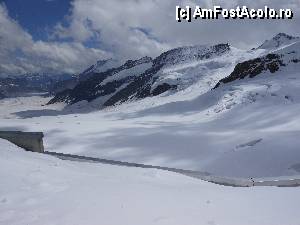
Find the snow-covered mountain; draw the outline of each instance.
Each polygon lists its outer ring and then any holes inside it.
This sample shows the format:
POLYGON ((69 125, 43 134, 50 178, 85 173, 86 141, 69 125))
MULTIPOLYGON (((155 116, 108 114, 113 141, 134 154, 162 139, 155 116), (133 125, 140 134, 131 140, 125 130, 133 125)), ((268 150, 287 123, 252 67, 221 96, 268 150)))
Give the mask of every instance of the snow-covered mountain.
POLYGON ((151 57, 144 57, 138 60, 129 60, 124 64, 116 68, 109 69, 104 72, 97 72, 102 70, 99 68, 95 68, 95 70, 88 70, 91 77, 85 80, 80 81, 73 89, 68 89, 62 92, 57 94, 49 103, 50 104, 58 102, 65 102, 73 104, 74 103, 85 100, 90 101, 94 100, 97 98, 101 97, 100 101, 103 103, 113 95, 132 81, 139 75, 143 73, 152 67, 153 63, 151 57))
POLYGON ((51 99, 11 99, 1 101, 0 122, 5 127, 23 127, 27 130, 41 130, 45 132, 46 148, 50 151, 83 155, 123 161, 204 171, 221 176, 248 177, 262 177, 294 175, 300 173, 299 133, 300 129, 300 83, 299 42, 288 42, 280 47, 271 50, 257 49, 247 51, 238 49, 226 44, 211 46, 188 47, 171 50, 152 60, 148 58, 131 61, 105 72, 97 73, 85 81, 80 82, 74 89, 58 95, 49 102, 62 102, 62 104, 43 105, 51 99), (106 105, 111 107, 101 110, 106 105), (65 101, 72 104, 66 106, 65 101), (13 118, 7 120, 1 118, 13 118))
POLYGON ((3 77, 0 77, 0 92, 1 92, 3 96, 11 97, 15 96, 19 96, 23 95, 27 93, 36 92, 47 92, 51 91, 54 86, 55 86, 57 82, 61 82, 70 79, 70 75, 63 75, 51 76, 44 74, 25 74, 23 75, 3 77))
POLYGON ((262 45, 257 48, 259 49, 270 50, 274 50, 294 43, 300 41, 300 39, 299 37, 295 37, 288 35, 284 33, 279 33, 270 40, 266 40, 262 45))
MULTIPOLYGON (((108 106, 134 99, 138 99, 162 94, 166 92, 181 90, 187 87, 209 70, 213 70, 222 67, 224 63, 222 60, 224 55, 232 56, 232 48, 227 44, 220 44, 213 46, 202 46, 184 47, 171 50, 162 54, 154 60, 148 57, 143 58, 135 61, 129 60, 122 66, 106 70, 105 72, 100 72, 95 65, 88 69, 83 74, 89 74, 89 78, 80 82, 76 87, 71 90, 67 90, 56 95, 54 99, 49 103, 61 102, 65 102, 73 104, 77 102, 85 100, 90 102, 96 99, 100 106, 108 106), (195 67, 199 68, 199 71, 197 72, 195 67), (198 64, 203 62, 207 65, 198 64), (189 74, 193 70, 194 74, 189 74), (217 59, 221 60, 218 63, 217 59)), ((228 60, 226 63, 231 64, 228 60)), ((102 66, 100 71, 103 71, 102 66)))
POLYGON ((196 80, 203 75, 201 74, 201 70, 193 74, 190 73, 193 68, 197 66, 198 62, 210 62, 229 54, 231 50, 229 44, 218 44, 220 45, 208 46, 203 46, 185 47, 174 49, 164 53, 155 59, 154 59, 152 67, 144 73, 137 77, 123 89, 113 95, 103 106, 110 106, 130 100, 141 99, 146 97, 157 96, 166 93, 172 93, 179 91, 187 86, 189 86, 196 80))
POLYGON ((233 80, 243 78, 247 76, 252 77, 268 71, 275 74, 282 66, 289 67, 291 63, 296 63, 298 51, 297 44, 300 40, 298 37, 293 37, 283 33, 279 33, 270 40, 265 41, 259 48, 250 51, 240 50, 233 47, 228 44, 220 44, 212 46, 196 46, 184 47, 173 49, 162 54, 153 60, 150 65, 146 60, 147 66, 141 70, 124 66, 113 68, 114 63, 107 61, 101 61, 84 72, 81 76, 89 78, 81 80, 72 90, 66 90, 56 95, 49 103, 64 102, 72 104, 82 101, 92 102, 100 108, 111 106, 122 103, 159 95, 163 97, 185 92, 191 92, 194 97, 205 93, 221 83, 226 83, 233 80), (198 89, 198 94, 193 90, 198 89), (108 63, 108 67, 104 66, 108 63))
POLYGON ((292 44, 286 45, 286 47, 263 56, 237 64, 233 72, 229 76, 225 78, 220 80, 220 81, 216 86, 216 88, 223 83, 228 83, 239 79, 243 79, 248 77, 252 78, 259 75, 265 74, 269 72, 273 74, 281 71, 286 67, 290 68, 294 66, 300 62, 300 39, 293 38, 299 41, 292 44))
MULTIPOLYGON (((219 177, 253 180, 292 180, 300 177, 300 43, 299 39, 283 34, 279 34, 259 48, 247 51, 238 49, 226 44, 177 48, 164 53, 155 59, 146 57, 138 60, 130 60, 121 65, 103 67, 107 62, 99 62, 81 74, 73 77, 74 87, 57 94, 55 98, 36 96, 1 99, 6 93, 0 89, 0 128, 7 130, 40 131, 45 133, 44 142, 46 151, 100 158, 119 161, 197 171, 219 177), (56 104, 45 105, 49 101, 56 104), (104 110, 96 110, 111 105, 104 110)), ((126 220, 130 224, 196 224, 236 224, 294 224, 298 222, 299 187, 254 187, 248 188, 224 187, 159 169, 133 168, 85 162, 63 161, 48 155, 26 152, 0 138, 0 221, 4 224, 42 224, 46 221, 58 224, 99 224, 99 220, 106 224, 121 224, 126 220), (181 214, 183 208, 188 208, 187 213, 181 214)), ((56 87, 64 89, 70 80, 66 80, 56 87)), ((14 87, 13 83, 8 79, 5 87, 14 87)))
POLYGON ((79 81, 84 81, 88 79, 94 75, 95 74, 105 72, 110 69, 115 68, 121 66, 121 65, 120 61, 112 59, 109 59, 105 60, 99 60, 93 65, 87 69, 83 72, 76 76, 79 81))
POLYGON ((108 70, 112 68, 117 67, 121 64, 118 60, 110 59, 106 59, 108 60, 98 60, 95 64, 91 66, 80 74, 76 74, 70 77, 70 79, 62 80, 58 82, 55 83, 51 89, 50 92, 52 95, 56 95, 58 93, 75 88, 77 84, 88 79, 96 74, 107 71, 108 70))

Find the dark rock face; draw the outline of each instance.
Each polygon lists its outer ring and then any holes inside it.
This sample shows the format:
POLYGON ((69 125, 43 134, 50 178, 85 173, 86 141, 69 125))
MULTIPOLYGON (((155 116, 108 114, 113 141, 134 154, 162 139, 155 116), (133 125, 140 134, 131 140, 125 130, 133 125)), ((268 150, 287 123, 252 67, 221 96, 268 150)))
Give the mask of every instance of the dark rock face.
POLYGON ((228 44, 219 44, 212 46, 208 47, 198 46, 184 47, 173 49, 162 54, 154 60, 154 64, 157 66, 171 65, 175 65, 187 60, 198 60, 207 59, 213 56, 214 55, 221 55, 225 53, 230 51, 230 45, 228 44))
POLYGON ((56 82, 50 90, 50 94, 54 95, 54 96, 61 92, 65 92, 65 91, 73 89, 81 82, 88 80, 88 79, 93 77, 95 74, 99 74, 98 69, 104 66, 104 67, 108 64, 115 61, 111 59, 106 59, 108 60, 98 60, 96 64, 91 66, 80 74, 71 76, 69 79, 63 80, 56 82))
POLYGON ((300 59, 292 59, 292 62, 295 63, 300 63, 300 59))
POLYGON ((130 69, 136 66, 146 63, 151 63, 152 59, 149 57, 145 57, 138 60, 129 60, 121 66, 117 68, 110 69, 105 72, 99 73, 95 73, 88 79, 84 81, 80 82, 72 89, 66 90, 57 94, 48 104, 52 104, 58 102, 64 102, 72 104, 84 100, 91 101, 99 97, 104 96, 108 96, 114 94, 121 86, 126 84, 132 81, 136 77, 128 75, 124 78, 103 83, 105 79, 118 73, 125 70, 130 69))
POLYGON ((56 95, 56 94, 64 91, 69 89, 73 89, 78 83, 78 79, 76 77, 72 77, 69 79, 55 82, 50 89, 49 92, 52 95, 56 95))
POLYGON ((274 73, 279 70, 280 66, 286 66, 283 62, 283 61, 280 55, 274 54, 269 54, 264 57, 251 60, 247 61, 237 64, 234 70, 229 76, 225 78, 220 80, 214 88, 214 89, 219 87, 222 83, 228 83, 239 79, 243 79, 247 77, 252 78, 262 73, 262 72, 269 71, 272 73, 274 73))
POLYGON ((134 98, 144 98, 150 96, 151 96, 151 86, 155 80, 153 77, 156 73, 160 70, 161 66, 154 66, 148 70, 143 74, 137 77, 129 84, 124 88, 115 94, 108 100, 104 103, 104 106, 112 106, 116 104, 117 103, 122 103, 134 98))
POLYGON ((72 90, 73 89, 67 89, 65 90, 60 92, 46 104, 50 105, 48 104, 54 104, 60 102, 67 102, 69 97, 69 95, 72 90))
POLYGON ((184 47, 171 50, 164 53, 157 57, 153 62, 153 66, 143 74, 135 78, 131 83, 111 97, 111 98, 104 103, 104 106, 111 106, 117 103, 122 103, 127 101, 131 99, 140 99, 161 94, 172 89, 176 89, 178 87, 175 85, 166 84, 166 83, 159 85, 151 92, 152 86, 158 78, 157 75, 158 71, 163 67, 167 65, 175 65, 188 60, 196 60, 207 59, 215 55, 221 55, 231 50, 229 44, 220 44, 215 46, 207 47, 184 47))
MULTIPOLYGON (((145 57, 138 60, 129 60, 124 64, 117 68, 113 68, 101 73, 93 73, 87 80, 81 81, 71 90, 66 90, 56 95, 48 104, 52 104, 58 102, 65 102, 71 104, 84 100, 91 101, 97 99, 95 98, 103 97, 103 107, 112 106, 118 103, 122 103, 130 100, 146 98, 146 97, 159 95, 170 90, 175 90, 178 86, 165 83, 160 84, 153 89, 153 85, 159 77, 158 73, 163 67, 197 60, 208 59, 214 56, 219 56, 230 51, 230 46, 227 44, 220 44, 213 46, 204 46, 184 47, 171 50, 162 54, 153 60, 149 57, 145 57), (113 78, 114 75, 124 70, 149 62, 152 62, 152 67, 137 76, 126 76, 121 79, 109 79, 112 81, 104 82, 105 79, 110 77, 113 78)), ((87 70, 88 72, 93 71, 93 66, 87 70)))
POLYGON ((176 89, 177 87, 176 85, 172 85, 165 83, 159 85, 153 90, 152 95, 155 96, 159 95, 161 94, 172 89, 176 89))
POLYGON ((93 77, 94 73, 97 73, 97 68, 100 68, 104 66, 109 63, 109 62, 113 60, 111 59, 107 59, 109 60, 102 60, 96 61, 98 62, 94 65, 93 65, 75 77, 74 75, 74 78, 77 79, 78 83, 82 81, 88 80, 89 78, 93 77))

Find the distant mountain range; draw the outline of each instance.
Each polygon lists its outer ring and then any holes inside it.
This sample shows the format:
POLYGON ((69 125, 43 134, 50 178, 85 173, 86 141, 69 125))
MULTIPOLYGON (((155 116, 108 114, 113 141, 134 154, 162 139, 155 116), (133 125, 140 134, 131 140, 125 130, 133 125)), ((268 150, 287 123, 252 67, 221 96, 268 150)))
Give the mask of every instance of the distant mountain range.
POLYGON ((221 44, 210 46, 194 46, 177 48, 166 52, 154 59, 147 57, 137 60, 128 60, 125 64, 121 65, 112 59, 104 61, 100 61, 66 83, 61 82, 61 92, 57 93, 49 103, 50 104, 61 102, 72 104, 82 101, 86 101, 91 102, 97 100, 97 105, 101 108, 118 104, 128 101, 132 101, 148 97, 162 95, 170 95, 178 92, 183 91, 196 83, 201 83, 199 91, 208 90, 219 87, 221 84, 230 82, 247 77, 252 78, 266 71, 274 73, 284 66, 299 62, 299 47, 292 44, 299 43, 300 39, 283 33, 280 33, 271 39, 265 41, 262 45, 255 49, 249 51, 236 49, 228 44, 221 44))
MULTIPOLYGON (((224 78, 219 81, 215 88, 218 88, 222 84, 227 83, 246 78, 246 77, 250 78, 254 78, 256 76, 266 72, 275 73, 280 70, 281 67, 288 67, 292 65, 300 62, 300 41, 299 41, 280 49, 268 54, 258 58, 253 59, 237 64, 233 72, 229 76, 224 78)), ((282 45, 278 46, 279 47, 282 45)))
POLYGON ((55 87, 56 83, 61 83, 62 81, 71 79, 71 75, 61 75, 53 76, 41 74, 27 74, 19 76, 0 77, 0 98, 21 96, 27 93, 38 92, 51 92, 51 90, 55 87))
POLYGON ((97 103, 102 105, 103 107, 112 105, 130 100, 160 95, 168 91, 176 91, 181 84, 181 79, 177 79, 171 82, 166 80, 164 82, 161 72, 166 68, 172 67, 186 63, 210 59, 224 55, 230 51, 230 46, 227 44, 221 44, 213 46, 202 46, 184 47, 171 50, 164 53, 155 59, 149 57, 145 57, 138 60, 128 60, 125 64, 111 69, 107 64, 112 65, 111 60, 95 65, 83 72, 78 78, 79 82, 74 88, 65 90, 57 94, 49 103, 64 102, 71 104, 85 100, 90 102, 97 99, 97 103), (107 70, 102 69, 104 66, 107 70), (88 78, 84 79, 85 75, 88 78))
POLYGON ((253 78, 263 73, 268 72, 275 73, 283 67, 288 67, 295 63, 299 63, 299 48, 300 38, 291 36, 283 33, 280 33, 271 39, 266 41, 258 47, 248 51, 235 48, 227 44, 219 44, 211 46, 206 45, 183 47, 173 49, 163 53, 155 59, 148 57, 144 57, 137 60, 128 60, 123 64, 113 59, 101 60, 78 75, 51 76, 35 74, 12 77, 0 78, 0 98, 18 96, 30 92, 47 92, 55 96, 47 104, 52 104, 60 102, 64 102, 68 104, 72 104, 83 101, 94 102, 101 108, 105 107, 154 96, 167 96, 182 92, 197 84, 199 87, 199 94, 236 80, 247 78, 253 78))

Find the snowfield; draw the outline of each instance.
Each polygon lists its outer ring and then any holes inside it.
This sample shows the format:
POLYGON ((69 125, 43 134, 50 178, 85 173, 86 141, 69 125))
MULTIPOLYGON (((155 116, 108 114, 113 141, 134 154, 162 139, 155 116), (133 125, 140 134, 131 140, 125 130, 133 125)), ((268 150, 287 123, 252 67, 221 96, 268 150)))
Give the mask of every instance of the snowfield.
POLYGON ((299 74, 294 67, 294 72, 290 71, 273 74, 265 74, 253 79, 248 79, 237 81, 231 85, 225 85, 215 90, 187 100, 188 92, 184 92, 164 97, 160 96, 126 104, 100 111, 93 111, 92 104, 82 102, 62 109, 63 105, 40 106, 49 100, 48 98, 34 97, 0 100, 1 114, 0 124, 2 130, 44 131, 45 135, 45 147, 47 151, 76 154, 109 159, 170 167, 204 171, 220 176, 247 177, 268 177, 287 176, 300 174, 300 152, 297 148, 300 144, 300 119, 299 115, 300 107, 300 83, 299 74))
MULTIPOLYGON (((188 47, 176 49, 161 57, 164 66, 155 71, 154 82, 145 83, 143 88, 154 89, 165 84, 176 86, 155 97, 134 98, 140 87, 137 83, 131 86, 126 83, 115 89, 116 93, 125 86, 135 89, 120 93, 127 94, 134 93, 127 102, 103 109, 103 103, 110 96, 102 96, 90 102, 84 100, 71 105, 61 103, 46 105, 51 98, 40 95, 0 99, 0 130, 41 131, 45 134, 44 143, 46 151, 151 165, 206 172, 216 177, 243 178, 252 181, 295 177, 300 178, 300 45, 299 38, 279 34, 258 48, 247 52, 225 44, 227 51, 216 54, 200 55, 212 49, 205 47, 188 47)), ((94 163, 65 161, 47 155, 25 152, 0 138, 0 225, 73 225, 92 224, 115 225, 123 224, 136 225, 156 224, 187 225, 300 225, 299 208, 300 188, 254 187, 248 188, 226 187, 206 182, 179 174, 155 169, 132 168, 94 163)), ((140 74, 152 66, 150 62, 132 69, 125 69, 106 77, 103 83, 124 80, 128 77, 139 78, 140 74)), ((86 72, 112 67, 116 62, 100 61, 86 72)))
POLYGON ((0 154, 0 224, 7 225, 79 225, 83 224, 94 225, 103 224, 107 225, 128 224, 141 224, 146 225, 150 224, 175 225, 189 224, 226 225, 251 225, 255 224, 266 225, 291 224, 296 225, 300 223, 298 209, 300 198, 300 188, 277 188, 271 187, 237 188, 220 186, 173 173, 152 169, 140 169, 88 163, 63 161, 49 156, 33 153, 25 152, 5 141, 0 140, 1 149, 0 154))

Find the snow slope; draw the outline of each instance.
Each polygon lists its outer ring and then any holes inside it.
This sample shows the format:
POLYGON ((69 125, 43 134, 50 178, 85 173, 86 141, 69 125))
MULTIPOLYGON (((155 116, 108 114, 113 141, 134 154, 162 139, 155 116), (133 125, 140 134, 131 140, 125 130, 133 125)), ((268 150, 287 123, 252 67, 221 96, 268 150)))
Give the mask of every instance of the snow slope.
POLYGON ((67 89, 55 95, 55 97, 47 104, 53 104, 59 102, 64 102, 69 104, 73 104, 82 101, 86 101, 90 102, 94 100, 97 102, 99 108, 109 99, 117 92, 121 89, 125 88, 130 82, 138 77, 142 73, 149 69, 152 65, 152 58, 148 57, 144 57, 137 60, 128 60, 122 65, 118 67, 109 69, 107 71, 98 73, 92 68, 83 73, 85 77, 89 76, 89 78, 83 80, 79 80, 76 86, 71 89, 67 89))
MULTIPOLYGON (((202 171, 217 176, 252 178, 291 176, 299 177, 300 173, 300 73, 300 42, 281 37, 269 41, 269 48, 244 51, 231 47, 228 52, 207 57, 203 47, 195 49, 181 48, 160 57, 163 66, 157 72, 158 77, 152 85, 153 90, 165 83, 178 86, 176 91, 169 91, 157 96, 136 99, 98 111, 101 98, 91 102, 81 101, 73 105, 60 104, 46 105, 49 99, 42 96, 32 96, 0 99, 0 130, 43 131, 45 135, 44 142, 46 150, 130 162, 202 171), (196 61, 199 51, 202 58, 196 61), (219 81, 218 88, 213 89, 219 81)), ((0 138, 0 225, 82 225, 156 224, 171 225, 193 224, 224 225, 272 225, 287 224, 296 225, 300 223, 298 209, 300 197, 300 187, 287 188, 267 187, 236 188, 217 185, 174 173, 155 169, 132 168, 92 163, 64 161, 47 155, 26 152, 0 138)), ((129 72, 113 73, 115 81, 122 80, 129 74, 146 70, 150 65, 142 63, 129 72)), ((127 65, 135 62, 130 60, 127 65)))
POLYGON ((82 114, 53 110, 48 114, 49 110, 42 106, 40 110, 20 111, 16 114, 11 114, 9 110, 16 112, 19 106, 11 104, 11 109, 2 107, 1 112, 8 110, 6 115, 9 119, 0 119, 1 127, 45 132, 45 147, 49 151, 78 154, 125 161, 205 171, 218 175, 230 176, 253 177, 281 176, 299 174, 300 157, 298 149, 299 144, 300 122, 298 114, 300 109, 299 94, 300 83, 299 74, 295 73, 284 77, 281 74, 264 76, 237 82, 233 85, 227 85, 189 101, 178 101, 155 106, 157 99, 150 98, 142 101, 123 105, 116 108, 82 114), (267 77, 272 76, 272 80, 267 77))
POLYGON ((118 67, 121 65, 121 62, 120 62, 116 60, 110 59, 106 59, 108 60, 100 60, 96 62, 97 63, 93 65, 87 69, 83 72, 77 75, 76 76, 78 80, 82 81, 86 80, 92 76, 93 76, 94 73, 99 73, 104 72, 110 69, 118 67))
POLYGON ((90 79, 79 83, 72 91, 68 92, 58 93, 49 103, 65 102, 71 104, 84 100, 92 103, 93 105, 98 104, 98 108, 102 108, 124 102, 162 94, 176 93, 189 87, 195 83, 203 83, 204 87, 209 86, 213 87, 218 81, 226 75, 226 73, 220 73, 220 70, 225 71, 225 69, 233 69, 236 62, 244 58, 253 57, 260 51, 246 53, 234 48, 227 44, 220 44, 211 46, 196 46, 176 48, 163 53, 152 61, 148 56, 136 61, 129 60, 123 66, 109 70, 100 74, 91 75, 90 79), (109 95, 99 95, 99 87, 102 87, 101 91, 105 93, 109 91, 109 95), (120 83, 125 84, 118 88, 112 88, 120 83), (127 67, 134 62, 133 66, 127 67), (78 98, 78 93, 82 94, 78 98), (98 86, 94 87, 95 83, 98 86))
MULTIPOLYGON (((175 65, 162 67, 161 78, 175 81, 179 77, 183 77, 188 87, 181 81, 182 89, 175 92, 128 102, 123 104, 97 111, 97 104, 88 103, 84 101, 62 109, 62 104, 42 106, 49 99, 39 98, 24 98, 14 103, 15 99, 0 100, 0 129, 17 129, 31 131, 43 131, 45 135, 45 146, 48 151, 85 155, 122 161, 203 171, 219 176, 248 177, 271 177, 295 175, 300 174, 300 152, 297 148, 300 144, 300 119, 299 115, 300 107, 300 69, 299 56, 300 48, 298 43, 284 45, 279 49, 273 51, 277 56, 269 62, 262 60, 271 52, 260 49, 247 52, 232 48, 224 55, 193 62, 189 62, 190 58, 175 65), (236 63, 244 63, 252 59, 262 69, 250 79, 248 68, 242 66, 236 78, 211 91, 219 79, 232 75, 236 63), (278 60, 282 61, 282 65, 276 67, 278 60)), ((162 62, 170 62, 162 56, 162 62)))
POLYGON ((0 224, 23 225, 77 225, 84 224, 88 225, 99 224, 111 225, 124 224, 137 225, 159 224, 163 225, 202 224, 214 225, 218 224, 227 225, 249 225, 258 224, 262 225, 299 224, 298 209, 298 204, 300 200, 300 188, 275 188, 271 187, 235 188, 216 185, 173 173, 152 169, 146 169, 130 168, 97 164, 63 161, 49 156, 26 152, 21 150, 9 143, 0 139, 1 148, 0 153, 0 224))
POLYGON ((263 49, 271 51, 274 50, 278 49, 281 47, 286 46, 293 43, 298 42, 300 41, 300 39, 299 37, 295 37, 288 35, 284 33, 280 33, 276 35, 276 36, 269 40, 267 40, 257 49, 263 49))

